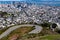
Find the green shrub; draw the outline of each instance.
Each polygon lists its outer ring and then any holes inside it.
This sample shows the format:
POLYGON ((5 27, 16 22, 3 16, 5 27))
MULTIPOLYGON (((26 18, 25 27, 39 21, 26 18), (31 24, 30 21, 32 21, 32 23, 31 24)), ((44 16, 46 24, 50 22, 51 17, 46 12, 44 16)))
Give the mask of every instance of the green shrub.
POLYGON ((43 27, 50 27, 50 23, 44 23, 40 25, 43 27))

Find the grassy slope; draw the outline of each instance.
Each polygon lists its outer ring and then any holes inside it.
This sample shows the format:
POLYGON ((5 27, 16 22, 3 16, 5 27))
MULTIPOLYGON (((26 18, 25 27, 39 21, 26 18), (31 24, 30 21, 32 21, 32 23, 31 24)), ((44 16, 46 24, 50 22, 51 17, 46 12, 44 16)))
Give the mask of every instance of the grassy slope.
MULTIPOLYGON (((42 30, 42 32, 38 34, 32 34, 32 38, 31 35, 27 35, 27 36, 30 36, 29 38, 25 36, 25 38, 24 37, 20 38, 21 40, 60 40, 60 34, 56 33, 56 32, 53 32, 50 30, 49 29, 45 29, 45 28, 42 30), (48 34, 48 36, 46 36, 48 34), (34 38, 33 36, 35 36, 34 38), (30 37, 31 37, 31 38, 30 37)), ((32 29, 34 29, 34 28, 20 28, 13 31, 12 33, 10 33, 10 35, 7 36, 7 37, 5 37, 0 40, 8 40, 9 37, 11 37, 12 35, 14 35, 14 34, 19 34, 20 36, 23 36, 26 33, 32 30, 32 29), (23 31, 22 30, 23 30, 23 31), (28 31, 27 31, 28 30, 28 31)), ((18 40, 20 40, 18 39, 18 40)))
POLYGON ((11 32, 8 36, 1 39, 2 40, 9 40, 9 37, 11 37, 15 34, 19 34, 17 35, 22 36, 28 32, 34 29, 34 27, 23 27, 19 28, 11 32))
POLYGON ((43 36, 39 39, 44 40, 60 40, 60 35, 50 35, 46 36, 43 36))
POLYGON ((60 40, 60 34, 59 34, 56 32, 54 32, 48 29, 44 28, 41 32, 41 33, 33 35, 35 34, 32 34, 31 36, 31 34, 24 37, 23 36, 21 40, 60 40))
MULTIPOLYGON (((1 30, 0 30, 0 34, 2 34, 3 32, 10 28, 10 27, 18 26, 18 25, 14 25, 9 27, 6 27, 1 30)), ((20 25, 20 24, 19 24, 20 25)))
POLYGON ((47 35, 49 36, 45 36, 39 37, 31 38, 27 39, 29 38, 21 39, 22 40, 60 40, 60 35, 47 35))

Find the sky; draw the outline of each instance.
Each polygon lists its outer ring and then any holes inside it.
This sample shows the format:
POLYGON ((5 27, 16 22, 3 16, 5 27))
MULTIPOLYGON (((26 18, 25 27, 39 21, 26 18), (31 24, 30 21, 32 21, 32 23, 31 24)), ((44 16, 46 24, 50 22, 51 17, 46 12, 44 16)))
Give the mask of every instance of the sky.
MULTIPOLYGON (((28 0, 31 1, 60 1, 60 0, 28 0)), ((0 0, 1 1, 29 1, 27 0, 0 0)))
POLYGON ((23 1, 21 0, 0 0, 1 1, 23 1))

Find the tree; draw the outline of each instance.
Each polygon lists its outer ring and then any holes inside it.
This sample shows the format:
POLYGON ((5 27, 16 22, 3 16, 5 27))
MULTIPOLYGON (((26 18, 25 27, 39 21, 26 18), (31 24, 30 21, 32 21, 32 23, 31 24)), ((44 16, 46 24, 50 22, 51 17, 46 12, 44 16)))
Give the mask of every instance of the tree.
POLYGON ((7 14, 9 13, 0 11, 0 16, 3 17, 7 17, 9 15, 7 14))
POLYGON ((0 17, 4 18, 5 24, 3 25, 8 26, 6 25, 7 23, 6 17, 7 18, 8 17, 8 13, 6 12, 4 12, 0 11, 0 17))
POLYGON ((57 24, 53 23, 52 24, 50 27, 51 30, 54 31, 55 31, 55 29, 57 26, 57 24))
POLYGON ((50 23, 44 23, 40 25, 43 27, 50 27, 50 23))
POLYGON ((53 23, 52 26, 52 28, 56 28, 57 26, 57 24, 53 23))
POLYGON ((11 14, 12 18, 12 21, 13 23, 14 15, 15 14, 11 14))

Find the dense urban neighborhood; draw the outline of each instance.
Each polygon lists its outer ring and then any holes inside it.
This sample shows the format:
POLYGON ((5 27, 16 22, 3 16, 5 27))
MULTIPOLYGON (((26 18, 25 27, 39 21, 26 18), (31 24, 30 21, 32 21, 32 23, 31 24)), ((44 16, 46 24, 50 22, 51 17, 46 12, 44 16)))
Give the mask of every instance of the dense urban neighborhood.
POLYGON ((40 24, 46 21, 46 22, 59 23, 60 25, 60 8, 58 7, 45 6, 43 5, 38 6, 33 4, 34 5, 29 5, 26 3, 17 3, 13 4, 0 4, 0 27, 3 27, 17 24, 26 23, 32 23, 30 22, 40 24))
MULTIPOLYGON (((56 26, 59 26, 57 27, 60 30, 60 7, 56 7, 56 6, 48 6, 48 5, 35 5, 35 4, 31 4, 31 3, 29 4, 24 2, 15 2, 15 3, 11 3, 11 4, 0 4, 0 30, 3 30, 4 28, 7 28, 7 30, 0 35, 0 39, 3 38, 5 36, 9 35, 14 30, 23 26, 29 26, 30 27, 30 26, 34 26, 35 27, 35 30, 30 31, 28 34, 31 34, 31 33, 40 33, 42 31, 42 29, 44 29, 45 28, 45 26, 48 28, 48 26, 50 26, 49 29, 51 29, 54 33, 56 26), (14 27, 11 27, 11 26, 14 26, 14 27), (45 22, 45 25, 44 25, 45 22), (18 25, 20 25, 18 26, 18 25), (41 25, 43 25, 41 26, 41 25), (42 26, 44 26, 42 27, 42 26), (46 26, 47 25, 47 26, 46 26), (44 28, 43 27, 44 27, 44 28)), ((12 39, 11 40, 14 40, 14 38, 12 39)), ((9 39, 10 40, 10 39, 9 39)), ((37 40, 37 39, 36 40, 37 40)))

